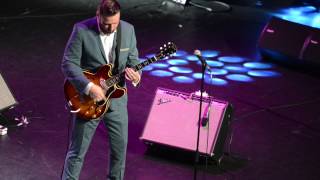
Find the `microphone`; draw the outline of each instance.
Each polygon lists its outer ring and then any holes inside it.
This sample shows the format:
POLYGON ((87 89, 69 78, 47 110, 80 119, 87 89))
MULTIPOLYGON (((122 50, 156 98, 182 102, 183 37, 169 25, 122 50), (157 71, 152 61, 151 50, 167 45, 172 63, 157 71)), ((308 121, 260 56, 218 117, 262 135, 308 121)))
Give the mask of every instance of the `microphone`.
POLYGON ((205 69, 206 67, 211 73, 211 68, 210 67, 207 63, 205 59, 201 56, 201 51, 199 50, 195 50, 194 53, 195 57, 196 55, 197 57, 201 62, 204 67, 205 65, 205 69))

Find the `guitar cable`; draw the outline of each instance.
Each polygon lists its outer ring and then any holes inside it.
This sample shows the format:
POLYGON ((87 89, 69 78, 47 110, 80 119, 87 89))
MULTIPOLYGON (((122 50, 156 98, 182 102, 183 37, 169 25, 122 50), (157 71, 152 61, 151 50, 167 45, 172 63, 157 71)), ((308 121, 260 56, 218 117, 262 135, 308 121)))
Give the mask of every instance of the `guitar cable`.
MULTIPOLYGON (((212 113, 211 110, 211 106, 214 98, 213 97, 213 90, 212 88, 208 88, 208 96, 209 102, 207 112, 208 110, 207 123, 205 127, 204 125, 204 128, 207 127, 206 140, 206 154, 208 154, 209 144, 210 128, 210 114, 212 113)), ((209 171, 208 170, 209 155, 206 155, 205 158, 205 172, 209 171)), ((210 79, 209 84, 212 85, 213 81, 213 73, 214 72, 210 71, 210 79)), ((203 173, 203 179, 206 179, 206 173, 203 173)), ((204 80, 205 82, 205 79, 204 80)))
MULTIPOLYGON (((209 144, 210 126, 210 117, 211 113, 213 116, 214 112, 214 108, 212 107, 214 102, 214 93, 213 88, 208 88, 209 108, 210 108, 209 111, 207 125, 206 124, 207 130, 206 151, 206 154, 208 154, 209 150, 209 144), (211 112, 211 108, 213 108, 213 109, 211 112)), ((216 163, 218 169, 224 173, 225 173, 230 176, 231 179, 234 179, 235 175, 231 173, 225 169, 221 167, 221 160, 223 159, 224 153, 223 153, 221 157, 217 160, 213 159, 216 163)), ((230 145, 232 141, 232 136, 230 135, 233 135, 231 125, 233 124, 231 123, 229 124, 228 125, 228 129, 230 129, 230 131, 228 131, 228 133, 227 137, 231 137, 229 139, 228 147, 230 147, 230 145)), ((206 157, 205 155, 205 172, 208 172, 209 170, 208 166, 209 162, 209 157, 211 157, 207 155, 206 157)), ((214 74, 213 70, 211 71, 210 72, 210 79, 209 83, 210 85, 214 85, 213 82, 214 78, 214 74)), ((207 179, 207 174, 205 173, 203 173, 203 179, 207 179)), ((225 145, 224 148, 222 149, 225 149, 225 145)), ((229 148, 226 150, 228 151, 229 148)), ((214 148, 213 149, 214 151, 214 148)))

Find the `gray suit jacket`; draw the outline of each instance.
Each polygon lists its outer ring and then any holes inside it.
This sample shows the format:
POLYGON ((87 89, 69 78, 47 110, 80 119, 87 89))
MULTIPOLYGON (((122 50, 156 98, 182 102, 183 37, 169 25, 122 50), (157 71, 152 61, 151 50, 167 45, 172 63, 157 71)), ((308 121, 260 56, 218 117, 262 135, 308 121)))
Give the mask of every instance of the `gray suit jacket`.
MULTIPOLYGON (((75 24, 71 35, 65 49, 62 64, 62 70, 65 76, 73 85, 78 91, 82 93, 89 82, 89 80, 83 75, 83 70, 88 70, 95 73, 99 68, 101 66, 107 63, 106 57, 99 34, 100 34, 96 18, 94 17, 75 24)), ((115 66, 113 70, 114 74, 124 71, 125 67, 131 67, 139 63, 138 52, 136 45, 136 39, 134 27, 130 24, 121 20, 118 29, 115 35, 113 46, 113 61, 115 66), (122 44, 118 48, 118 61, 115 61, 117 44, 122 44), (121 33, 121 40, 117 39, 117 33, 121 33)), ((112 99, 111 106, 111 110, 127 104, 127 95, 123 96, 124 97, 112 99)), ((119 83, 119 85, 125 87, 125 80, 119 83)))

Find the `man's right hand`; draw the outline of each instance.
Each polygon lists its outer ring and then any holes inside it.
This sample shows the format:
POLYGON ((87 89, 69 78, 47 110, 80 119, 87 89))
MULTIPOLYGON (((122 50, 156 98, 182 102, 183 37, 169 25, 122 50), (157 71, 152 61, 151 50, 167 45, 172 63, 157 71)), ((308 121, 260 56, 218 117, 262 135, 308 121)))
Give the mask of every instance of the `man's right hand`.
POLYGON ((105 101, 106 100, 105 91, 99 86, 95 84, 93 84, 90 89, 89 92, 90 97, 95 101, 97 102, 101 101, 105 101))

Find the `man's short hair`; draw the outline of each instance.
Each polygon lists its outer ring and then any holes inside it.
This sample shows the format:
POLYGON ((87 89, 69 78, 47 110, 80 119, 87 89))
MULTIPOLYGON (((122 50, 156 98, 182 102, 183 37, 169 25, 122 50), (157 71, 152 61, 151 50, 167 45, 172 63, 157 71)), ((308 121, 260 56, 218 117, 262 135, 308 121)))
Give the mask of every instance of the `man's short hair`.
POLYGON ((101 1, 97 9, 98 13, 102 16, 112 16, 118 13, 118 11, 119 13, 121 8, 120 5, 117 1, 118 0, 101 0, 101 1))

